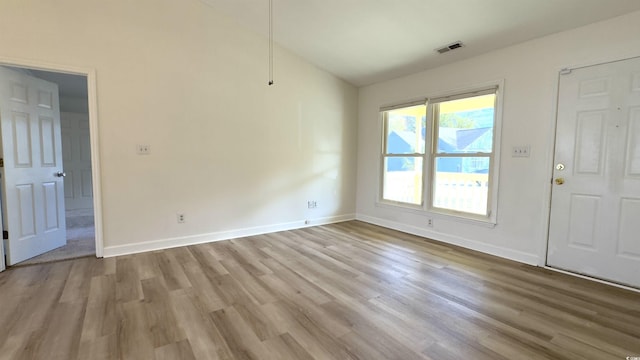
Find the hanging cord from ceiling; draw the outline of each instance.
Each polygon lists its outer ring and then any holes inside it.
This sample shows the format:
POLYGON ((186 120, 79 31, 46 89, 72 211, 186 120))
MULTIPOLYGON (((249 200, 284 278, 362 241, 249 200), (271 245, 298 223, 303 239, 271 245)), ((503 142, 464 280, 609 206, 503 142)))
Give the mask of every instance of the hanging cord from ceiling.
POLYGON ((270 86, 274 84, 273 73, 273 0, 269 0, 269 78, 268 85, 270 86))

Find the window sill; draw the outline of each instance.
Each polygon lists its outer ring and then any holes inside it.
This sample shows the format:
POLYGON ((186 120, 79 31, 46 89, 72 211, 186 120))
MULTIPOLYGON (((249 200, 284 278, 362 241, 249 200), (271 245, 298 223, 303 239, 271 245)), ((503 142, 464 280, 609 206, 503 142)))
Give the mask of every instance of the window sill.
POLYGON ((427 210, 409 205, 404 205, 396 203, 390 203, 378 200, 375 204, 376 207, 395 210, 427 217, 434 219, 441 219, 449 221, 473 225, 488 228, 495 228, 497 224, 494 219, 489 219, 483 220, 470 218, 453 214, 439 212, 431 210, 427 210))

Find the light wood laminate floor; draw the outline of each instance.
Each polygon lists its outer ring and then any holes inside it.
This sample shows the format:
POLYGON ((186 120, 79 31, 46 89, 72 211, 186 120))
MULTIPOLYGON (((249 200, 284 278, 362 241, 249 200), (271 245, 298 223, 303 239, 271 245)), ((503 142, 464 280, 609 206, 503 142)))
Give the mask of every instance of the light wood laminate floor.
POLYGON ((396 232, 360 222, 343 223, 121 257, 102 259, 87 258, 11 269, 0 274, 0 359, 298 359, 494 359, 624 359, 628 356, 640 356, 640 294, 396 232))

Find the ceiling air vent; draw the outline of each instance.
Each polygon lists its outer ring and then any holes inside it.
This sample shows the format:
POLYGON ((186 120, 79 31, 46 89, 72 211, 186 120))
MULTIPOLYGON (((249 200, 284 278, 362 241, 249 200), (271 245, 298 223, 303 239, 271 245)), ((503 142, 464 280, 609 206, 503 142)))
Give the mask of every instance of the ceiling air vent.
POLYGON ((464 46, 462 42, 460 41, 456 41, 458 42, 455 42, 437 49, 436 50, 437 52, 441 54, 460 48, 464 46))

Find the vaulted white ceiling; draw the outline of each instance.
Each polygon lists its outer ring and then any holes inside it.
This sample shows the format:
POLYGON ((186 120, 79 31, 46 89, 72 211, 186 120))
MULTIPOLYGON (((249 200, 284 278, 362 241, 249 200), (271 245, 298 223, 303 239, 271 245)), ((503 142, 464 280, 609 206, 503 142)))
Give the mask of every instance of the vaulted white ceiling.
MULTIPOLYGON (((409 74, 467 58, 524 41, 640 10, 640 0, 273 0, 274 38, 277 43, 310 62, 358 86, 365 85, 409 74), (463 48, 440 55, 434 49, 459 40, 466 44, 463 48)), ((200 0, 229 15, 245 26, 264 36, 268 36, 268 0, 200 0)))

